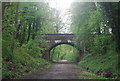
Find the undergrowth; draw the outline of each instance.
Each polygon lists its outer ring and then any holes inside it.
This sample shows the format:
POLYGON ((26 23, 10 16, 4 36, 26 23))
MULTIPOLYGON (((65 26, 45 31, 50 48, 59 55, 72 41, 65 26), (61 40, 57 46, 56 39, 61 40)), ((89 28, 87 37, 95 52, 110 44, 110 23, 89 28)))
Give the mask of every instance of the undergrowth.
POLYGON ((94 41, 91 47, 90 48, 90 52, 85 54, 84 55, 84 56, 78 64, 79 65, 82 67, 86 68, 88 70, 93 72, 106 78, 118 78, 119 74, 118 61, 119 54, 118 53, 116 50, 116 43, 112 41, 112 39, 113 41, 112 36, 108 35, 102 35, 100 36, 96 36, 94 39, 94 41))
MULTIPOLYGON (((81 79, 103 79, 103 77, 101 77, 97 75, 96 75, 93 73, 84 71, 82 72, 81 73, 79 77, 81 79)), ((105 79, 106 78, 104 78, 104 79, 105 79)))
POLYGON ((82 60, 77 64, 80 66, 86 68, 86 69, 95 73, 104 77, 109 78, 117 78, 118 76, 118 72, 119 74, 118 69, 119 71, 118 64, 118 54, 113 50, 108 51, 106 54, 86 54, 82 60))
POLYGON ((21 47, 14 48, 13 52, 13 54, 9 48, 11 47, 6 47, 8 46, 4 44, 6 42, 3 42, 3 45, 4 45, 2 49, 3 49, 2 70, 2 78, 5 79, 10 79, 17 78, 21 77, 30 73, 41 69, 46 68, 51 65, 50 64, 50 63, 41 57, 42 55, 40 51, 41 51, 38 46, 37 47, 33 41, 29 41, 31 42, 24 45, 21 47))

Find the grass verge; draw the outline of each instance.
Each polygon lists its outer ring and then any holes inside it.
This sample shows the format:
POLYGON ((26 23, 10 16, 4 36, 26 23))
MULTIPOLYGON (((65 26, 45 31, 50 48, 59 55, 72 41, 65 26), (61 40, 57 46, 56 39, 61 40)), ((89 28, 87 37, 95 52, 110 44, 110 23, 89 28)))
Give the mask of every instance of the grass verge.
POLYGON ((48 68, 51 64, 49 62, 42 58, 38 56, 34 57, 29 54, 29 52, 27 52, 25 48, 17 48, 13 51, 15 52, 12 54, 12 61, 8 61, 4 60, 2 62, 2 78, 5 79, 13 79, 18 78, 22 76, 26 75, 32 72, 34 72, 41 69, 46 68, 48 68))
MULTIPOLYGON (((86 54, 82 60, 78 63, 78 65, 84 68, 89 71, 90 71, 96 74, 106 78, 110 78, 117 79, 120 74, 119 74, 118 59, 118 55, 115 51, 114 53, 112 50, 110 51, 105 54, 86 54)), ((88 72, 87 74, 89 74, 88 72)))

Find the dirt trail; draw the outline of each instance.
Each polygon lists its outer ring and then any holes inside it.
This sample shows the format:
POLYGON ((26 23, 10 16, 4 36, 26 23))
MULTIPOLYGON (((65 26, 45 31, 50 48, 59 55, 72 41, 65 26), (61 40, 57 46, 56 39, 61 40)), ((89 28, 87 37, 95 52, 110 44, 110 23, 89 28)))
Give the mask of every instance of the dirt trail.
POLYGON ((61 62, 57 63, 53 63, 53 65, 49 68, 45 69, 41 71, 35 72, 30 75, 24 77, 24 79, 79 79, 81 71, 82 71, 78 66, 72 63, 68 62, 61 62))

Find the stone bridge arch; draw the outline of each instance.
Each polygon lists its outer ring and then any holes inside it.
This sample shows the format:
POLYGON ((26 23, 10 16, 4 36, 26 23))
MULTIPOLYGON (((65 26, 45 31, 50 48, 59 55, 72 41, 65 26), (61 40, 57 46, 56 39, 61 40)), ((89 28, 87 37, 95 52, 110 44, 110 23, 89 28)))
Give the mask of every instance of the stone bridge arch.
POLYGON ((48 60, 50 60, 50 52, 52 49, 53 48, 59 45, 63 44, 67 44, 72 46, 75 47, 75 43, 74 45, 75 40, 73 39, 75 39, 75 35, 73 34, 46 34, 42 35, 43 39, 47 42, 47 46, 43 46, 46 48, 45 53, 43 57, 48 60))

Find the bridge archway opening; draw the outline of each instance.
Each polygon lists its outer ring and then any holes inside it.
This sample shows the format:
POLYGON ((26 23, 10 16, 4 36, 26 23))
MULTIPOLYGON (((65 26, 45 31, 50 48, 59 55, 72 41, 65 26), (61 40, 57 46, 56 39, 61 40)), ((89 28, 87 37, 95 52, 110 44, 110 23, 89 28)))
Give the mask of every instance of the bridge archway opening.
POLYGON ((51 50, 59 45, 65 44, 68 45, 75 47, 76 46, 72 43, 65 42, 63 43, 58 43, 52 46, 51 47, 49 51, 51 51, 51 50))
POLYGON ((77 49, 73 43, 63 42, 65 43, 58 43, 54 45, 49 49, 49 55, 50 53, 49 57, 50 55, 50 60, 53 61, 66 60, 71 61, 75 61, 76 62, 77 57, 78 53, 77 55, 78 50, 77 49), (69 53, 69 54, 68 55, 68 53, 69 53))

